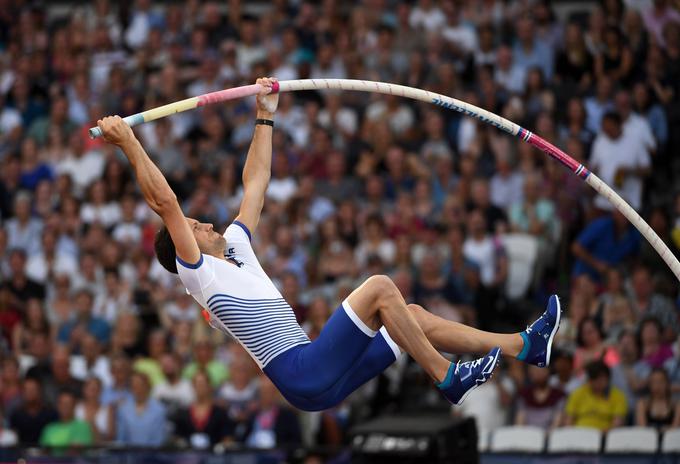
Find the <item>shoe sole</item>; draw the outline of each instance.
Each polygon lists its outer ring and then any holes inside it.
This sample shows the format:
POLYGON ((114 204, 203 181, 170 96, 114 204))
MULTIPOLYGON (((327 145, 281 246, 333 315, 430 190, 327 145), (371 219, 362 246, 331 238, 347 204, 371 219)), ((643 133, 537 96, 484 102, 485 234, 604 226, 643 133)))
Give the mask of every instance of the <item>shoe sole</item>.
POLYGON ((561 306, 559 298, 557 295, 553 295, 555 298, 557 308, 555 325, 553 329, 550 334, 547 345, 546 356, 546 362, 544 367, 549 367, 551 358, 551 353, 553 341, 555 335, 559 329, 559 327, 561 320, 561 306))
POLYGON ((471 392, 491 379, 495 370, 498 366, 502 351, 499 347, 492 362, 491 371, 488 378, 484 382, 480 383, 476 383, 468 390, 467 390, 455 405, 461 405, 471 392))

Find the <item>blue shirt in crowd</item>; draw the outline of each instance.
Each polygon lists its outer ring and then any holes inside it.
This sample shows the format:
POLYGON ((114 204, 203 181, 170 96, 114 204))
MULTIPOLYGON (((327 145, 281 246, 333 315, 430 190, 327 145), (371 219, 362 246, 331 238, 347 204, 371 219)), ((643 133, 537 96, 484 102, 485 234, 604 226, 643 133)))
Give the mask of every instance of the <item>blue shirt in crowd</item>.
MULTIPOLYGON (((628 257, 637 253, 640 245, 640 233, 630 224, 622 236, 617 237, 614 221, 610 215, 595 220, 588 224, 578 237, 577 242, 590 254, 596 259, 606 263, 611 266, 616 266, 628 257)), ((580 259, 576 259, 573 270, 573 277, 583 274, 587 274, 596 281, 602 280, 599 272, 580 259)))
POLYGON ((157 399, 149 398, 143 411, 138 412, 136 408, 136 404, 133 398, 128 398, 117 408, 117 441, 123 444, 137 446, 160 446, 165 443, 167 434, 166 421, 166 412, 164 406, 157 399))

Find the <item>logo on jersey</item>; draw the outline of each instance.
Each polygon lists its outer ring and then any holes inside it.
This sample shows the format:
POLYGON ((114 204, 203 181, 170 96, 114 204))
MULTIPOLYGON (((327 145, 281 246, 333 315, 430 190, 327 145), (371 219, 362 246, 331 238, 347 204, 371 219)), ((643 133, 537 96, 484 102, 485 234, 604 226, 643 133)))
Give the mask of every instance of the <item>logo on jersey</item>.
POLYGON ((227 259, 232 261, 233 262, 240 268, 244 265, 244 263, 240 261, 238 261, 235 257, 235 250, 233 247, 229 247, 226 254, 225 255, 227 259))

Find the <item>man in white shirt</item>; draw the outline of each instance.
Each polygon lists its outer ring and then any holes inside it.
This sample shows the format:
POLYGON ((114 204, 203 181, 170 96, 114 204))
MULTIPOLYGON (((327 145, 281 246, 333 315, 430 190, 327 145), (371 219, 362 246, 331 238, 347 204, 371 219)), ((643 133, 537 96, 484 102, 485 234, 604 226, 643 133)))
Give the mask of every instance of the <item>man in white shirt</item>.
POLYGON ((181 362, 176 353, 164 353, 160 361, 160 366, 164 376, 164 381, 156 385, 153 390, 152 395, 155 398, 174 407, 188 407, 194 400, 194 391, 190 381, 181 377, 181 362))
MULTIPOLYGON (((650 174, 651 162, 649 153, 639 140, 624 135, 621 117, 617 112, 607 112, 602 119, 602 130, 596 138, 591 151, 590 164, 593 171, 635 209, 639 210, 642 205, 643 181, 650 174)), ((614 206, 605 198, 599 195, 595 200, 595 205, 602 210, 611 211, 614 206)))
POLYGON ((616 93, 615 100, 616 109, 622 120, 623 137, 630 142, 640 146, 640 149, 646 151, 648 155, 653 156, 657 147, 657 143, 650 126, 646 119, 633 111, 630 93, 625 90, 621 90, 616 93))
POLYGON ((85 151, 85 147, 82 134, 75 132, 71 135, 69 146, 70 152, 66 158, 57 164, 56 170, 59 175, 65 173, 70 176, 78 195, 83 195, 89 185, 102 176, 105 166, 104 154, 96 150, 85 151))

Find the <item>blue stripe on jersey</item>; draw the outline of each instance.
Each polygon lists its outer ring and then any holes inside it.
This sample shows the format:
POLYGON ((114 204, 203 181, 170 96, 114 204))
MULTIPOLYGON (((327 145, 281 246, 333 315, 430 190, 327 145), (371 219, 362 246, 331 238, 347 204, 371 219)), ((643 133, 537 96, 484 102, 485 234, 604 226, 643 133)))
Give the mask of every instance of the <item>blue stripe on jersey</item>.
POLYGON ((237 220, 234 220, 233 223, 234 224, 240 227, 241 227, 248 237, 249 241, 252 241, 252 238, 251 233, 247 226, 241 222, 237 220))
POLYGON ((187 262, 183 260, 178 256, 176 256, 176 261, 180 263, 183 266, 190 269, 198 269, 201 265, 203 262, 203 254, 201 253, 200 257, 197 263, 192 264, 187 262))
POLYGON ((243 299, 224 294, 214 294, 207 301, 210 311, 255 358, 264 367, 272 359, 292 346, 311 342, 297 322, 291 307, 283 298, 265 299, 243 299))

